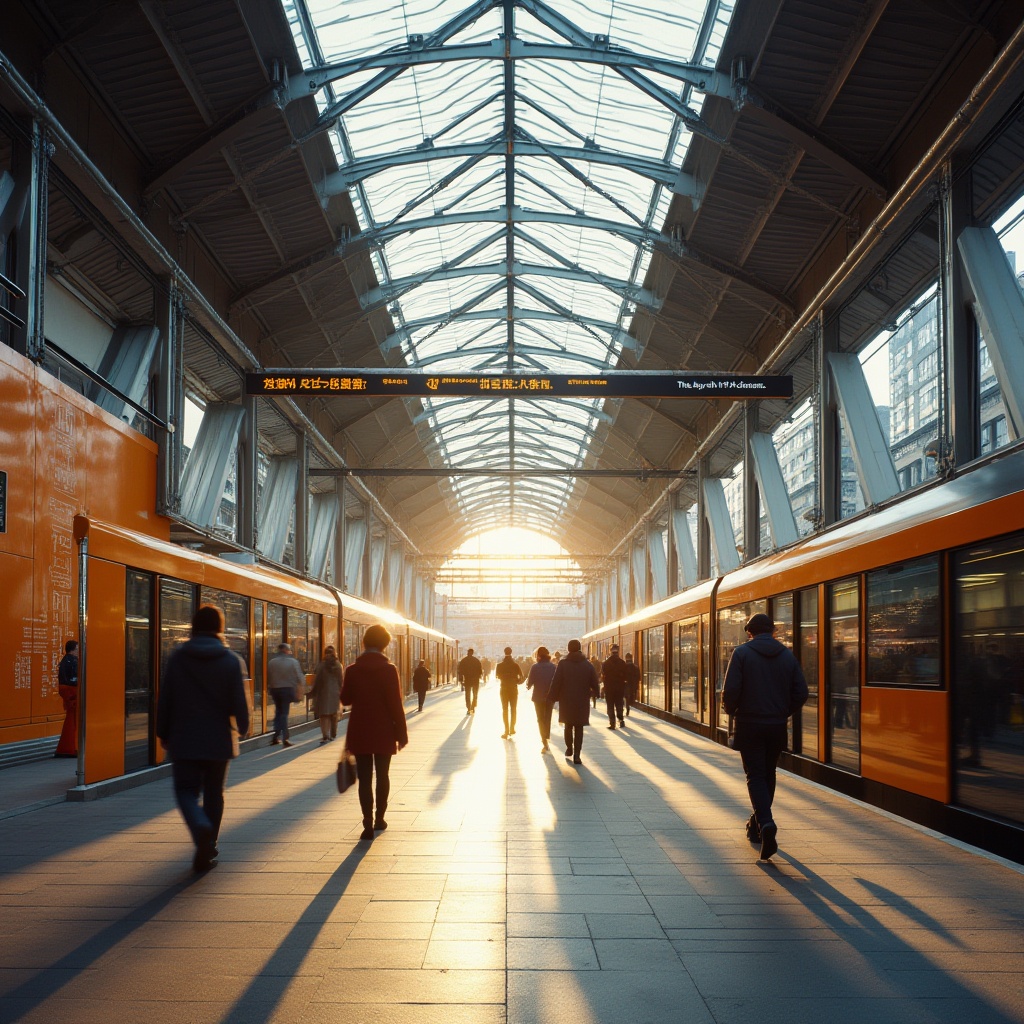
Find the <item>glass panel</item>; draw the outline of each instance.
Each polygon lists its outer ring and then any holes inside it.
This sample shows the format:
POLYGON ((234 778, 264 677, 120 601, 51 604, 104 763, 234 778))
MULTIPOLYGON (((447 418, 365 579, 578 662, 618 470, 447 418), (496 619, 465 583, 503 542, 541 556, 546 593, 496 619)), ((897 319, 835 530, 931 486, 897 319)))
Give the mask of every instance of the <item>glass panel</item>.
POLYGON ((154 693, 152 654, 152 574, 128 570, 126 576, 125 624, 126 629, 125 684, 125 755, 124 772, 130 772, 145 767, 153 762, 152 730, 154 693))
MULTIPOLYGON (((775 596, 771 601, 771 614, 776 627, 774 635, 779 642, 792 650, 794 645, 793 598, 791 594, 775 596)), ((795 716, 788 719, 787 726, 788 750, 794 750, 794 732, 797 726, 795 716)))
POLYGON ((226 591, 202 586, 200 590, 200 603, 213 605, 221 609, 225 620, 225 628, 224 637, 228 647, 241 657, 245 664, 247 674, 249 670, 248 664, 250 656, 249 647, 249 598, 226 591))
POLYGON ((159 585, 160 642, 160 663, 162 671, 170 654, 176 646, 188 639, 191 633, 191 622, 195 607, 195 587, 191 584, 167 578, 160 578, 159 585))
POLYGON ((1024 825, 1024 680, 1019 667, 1024 663, 1024 535, 1017 534, 1003 541, 958 552, 954 557, 955 611, 951 684, 956 749, 955 776, 956 803, 1024 825))
POLYGON ((672 710, 681 717, 697 720, 700 707, 699 650, 699 620, 697 618, 673 624, 674 644, 672 667, 674 680, 672 710))
POLYGON ((727 727, 727 721, 721 709, 721 696, 725 676, 731 656, 736 647, 748 640, 744 627, 746 623, 754 614, 767 612, 767 601, 757 601, 718 611, 718 667, 716 677, 715 705, 718 710, 719 719, 718 726, 723 733, 727 727))
POLYGON ((808 685, 809 695, 800 715, 800 728, 794 749, 806 757, 817 760, 819 756, 818 747, 818 717, 819 695, 818 660, 818 595, 816 587, 799 592, 799 641, 796 652, 808 685))
POLYGON ((348 665, 353 663, 361 652, 361 643, 362 629, 358 623, 346 622, 344 625, 344 641, 343 664, 348 665))
MULTIPOLYGON (((995 371, 984 335, 979 328, 976 336, 978 369, 976 405, 978 416, 979 454, 984 455, 1003 447, 1011 441, 1007 425, 1007 415, 1002 388, 995 371)), ((1019 279, 1020 256, 1024 253, 1024 196, 1016 201, 993 225, 1012 269, 1019 279)))
POLYGON ((253 682, 253 718, 250 732, 255 735, 263 732, 265 727, 265 683, 264 666, 265 662, 264 625, 264 602, 255 600, 253 610, 253 655, 250 669, 253 682))
MULTIPOLYGON (((310 615, 306 612, 287 607, 286 612, 286 629, 288 642, 292 644, 292 654, 298 660, 303 673, 309 673, 309 653, 308 620, 310 615)), ((311 713, 311 701, 307 695, 305 698, 290 704, 289 724, 306 721, 311 713)))
POLYGON ((867 685, 887 685, 905 687, 939 687, 941 605, 939 597, 939 565, 937 556, 873 571, 867 575, 867 685))
POLYGON ((643 632, 643 680, 644 702, 655 708, 662 709, 666 708, 665 667, 665 631, 663 627, 656 627, 643 632))
POLYGON ((830 699, 829 713, 830 763, 855 771, 859 771, 859 691, 860 669, 859 646, 859 602, 858 579, 852 579, 833 584, 829 586, 830 634, 829 665, 830 699))
POLYGON ((285 639, 284 610, 282 606, 275 604, 268 604, 266 611, 266 643, 268 656, 277 652, 278 645, 285 639))
POLYGON ((800 535, 806 535, 813 530, 818 499, 815 421, 813 403, 809 400, 804 402, 782 423, 773 431, 773 439, 790 502, 800 535))
POLYGON ((702 697, 700 712, 700 721, 705 724, 710 724, 712 703, 709 699, 711 665, 713 661, 710 646, 710 628, 708 615, 700 615, 700 648, 701 652, 700 665, 700 685, 702 697))

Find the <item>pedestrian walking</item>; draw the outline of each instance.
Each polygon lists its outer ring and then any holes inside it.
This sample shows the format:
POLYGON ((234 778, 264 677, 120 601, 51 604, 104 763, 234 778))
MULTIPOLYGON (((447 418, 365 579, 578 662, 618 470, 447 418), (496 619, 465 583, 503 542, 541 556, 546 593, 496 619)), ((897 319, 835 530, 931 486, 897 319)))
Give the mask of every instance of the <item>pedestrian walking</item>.
POLYGON ((422 712, 426 693, 430 686, 431 673, 427 668, 424 660, 420 659, 413 675, 413 688, 417 695, 418 701, 418 712, 422 712))
POLYGON ((626 678, 624 697, 625 716, 629 716, 631 708, 635 702, 641 675, 639 666, 634 663, 632 653, 627 652, 624 659, 626 678))
POLYGON ((787 720, 807 701, 808 689, 800 664, 790 650, 774 638, 775 624, 768 614, 760 613, 751 617, 745 627, 749 640, 734 650, 726 672, 723 693, 723 705, 727 714, 735 717, 734 747, 740 752, 753 814, 747 824, 747 835, 751 842, 760 842, 760 860, 767 860, 778 850, 777 833, 772 807, 776 785, 777 761, 787 742, 787 720))
POLYGON ((542 743, 541 753, 547 753, 549 749, 551 722, 554 704, 550 697, 551 681, 556 669, 547 647, 539 646, 536 652, 536 662, 530 668, 526 683, 526 688, 533 691, 532 698, 542 743))
POLYGON ((205 604, 196 611, 192 621, 191 638, 172 652, 162 677, 157 710, 156 734, 171 757, 175 798, 195 845, 193 870, 200 873, 214 867, 219 856, 218 841, 224 809, 224 789, 229 760, 239 754, 238 739, 249 731, 249 711, 244 685, 241 659, 227 647, 223 637, 224 621, 221 608, 205 604))
POLYGON ((282 743, 284 747, 291 747, 288 722, 291 704, 301 699, 305 685, 305 679, 299 660, 292 655, 292 646, 287 642, 281 642, 278 646, 278 653, 269 659, 267 665, 268 690, 274 702, 275 712, 271 745, 282 743))
POLYGON ((616 729, 616 717, 620 726, 624 726, 624 710, 623 705, 627 682, 627 668, 626 663, 619 655, 619 646, 614 644, 610 647, 610 656, 601 664, 601 677, 603 684, 609 723, 608 728, 612 730, 616 729))
POLYGON ((504 659, 496 666, 495 673, 500 685, 500 697, 502 708, 504 727, 502 738, 506 739, 515 734, 519 683, 523 681, 523 675, 520 665, 512 656, 512 647, 504 647, 504 659))
POLYGON ((373 840, 375 832, 388 828, 385 817, 390 793, 389 771, 392 756, 408 744, 408 733, 398 670, 383 652, 391 641, 391 635, 383 625, 375 624, 367 628, 363 636, 363 653, 345 669, 341 697, 342 703, 352 708, 346 736, 347 750, 355 757, 359 798, 363 819, 362 840, 373 840), (376 773, 376 810, 374 803, 373 773, 376 773))
POLYGON ((469 648, 466 656, 459 662, 457 670, 458 677, 464 686, 467 711, 467 715, 475 714, 480 681, 483 670, 481 663, 474 655, 474 648, 469 648))
POLYGON ((313 713, 319 720, 322 735, 321 746, 336 738, 340 704, 340 695, 342 683, 342 666, 334 647, 329 645, 325 650, 324 657, 315 670, 314 681, 310 691, 313 713))
POLYGON ((580 640, 574 639, 567 644, 568 653, 559 663, 553 675, 548 697, 559 704, 559 722, 563 725, 567 759, 571 757, 576 765, 582 763, 580 756, 583 738, 583 728, 588 725, 591 706, 591 697, 599 692, 600 686, 596 671, 581 650, 580 640))

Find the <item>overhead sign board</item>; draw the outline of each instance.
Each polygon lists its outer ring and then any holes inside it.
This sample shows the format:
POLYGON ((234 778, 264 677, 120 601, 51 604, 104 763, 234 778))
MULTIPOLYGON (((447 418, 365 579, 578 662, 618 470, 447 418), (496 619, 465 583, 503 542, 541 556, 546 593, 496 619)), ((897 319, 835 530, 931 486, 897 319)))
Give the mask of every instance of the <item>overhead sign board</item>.
POLYGON ((654 371, 620 371, 596 374, 496 373, 432 374, 392 370, 330 369, 308 370, 277 369, 246 374, 246 394, 252 396, 420 397, 537 398, 602 397, 615 398, 782 399, 793 397, 792 376, 675 373, 654 371))

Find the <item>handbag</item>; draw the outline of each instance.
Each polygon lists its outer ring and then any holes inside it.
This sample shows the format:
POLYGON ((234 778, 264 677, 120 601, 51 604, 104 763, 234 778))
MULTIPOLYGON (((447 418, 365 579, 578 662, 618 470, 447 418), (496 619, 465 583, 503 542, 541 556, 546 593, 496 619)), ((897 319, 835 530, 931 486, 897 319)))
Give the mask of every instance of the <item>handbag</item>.
POLYGON ((355 757, 344 747, 336 771, 337 786, 339 793, 345 793, 357 780, 355 757))

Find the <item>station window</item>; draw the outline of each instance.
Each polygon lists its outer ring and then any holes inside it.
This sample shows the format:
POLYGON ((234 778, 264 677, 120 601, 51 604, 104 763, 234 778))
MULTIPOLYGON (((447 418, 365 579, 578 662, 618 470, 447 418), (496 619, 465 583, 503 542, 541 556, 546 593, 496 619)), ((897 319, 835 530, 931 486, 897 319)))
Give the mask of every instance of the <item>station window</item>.
POLYGON ((937 688, 940 684, 940 633, 941 609, 939 579, 939 558, 932 556, 873 571, 867 574, 867 660, 866 685, 920 688, 937 688))
POLYGON ((224 616, 225 624, 224 636, 228 647, 242 658, 248 673, 250 656, 249 649, 249 598, 227 591, 203 586, 200 591, 200 603, 214 605, 220 608, 224 616))

